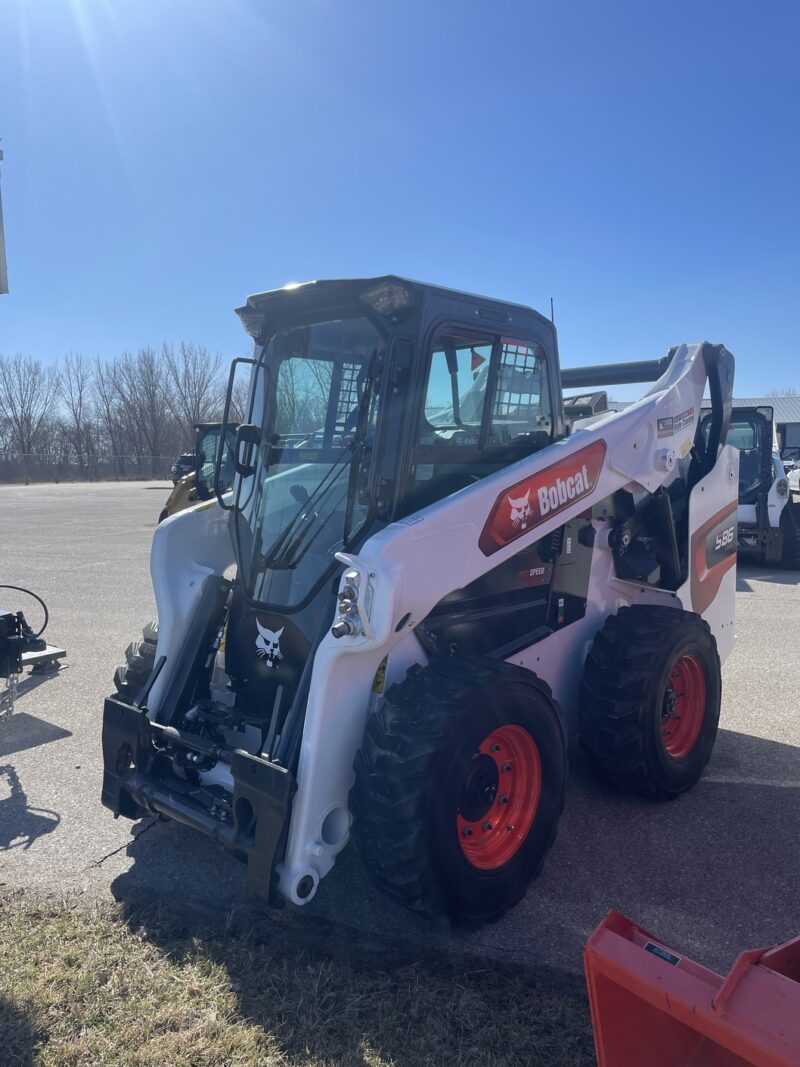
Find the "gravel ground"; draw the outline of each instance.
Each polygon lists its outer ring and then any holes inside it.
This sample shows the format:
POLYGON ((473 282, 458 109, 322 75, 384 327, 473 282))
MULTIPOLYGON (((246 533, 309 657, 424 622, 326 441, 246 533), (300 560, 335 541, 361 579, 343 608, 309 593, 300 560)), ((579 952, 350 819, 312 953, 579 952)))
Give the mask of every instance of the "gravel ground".
MULTIPOLYGON (((361 937, 378 937, 574 973, 580 971, 582 943, 610 907, 618 909, 688 955, 716 969, 726 969, 740 950, 780 941, 800 931, 796 886, 800 808, 797 635, 800 631, 800 573, 740 567, 737 603, 737 648, 725 667, 721 731, 707 775, 691 793, 663 806, 615 795, 596 784, 576 755, 558 841, 525 901, 501 922, 472 934, 456 933, 414 917, 374 892, 349 848, 306 910, 284 915, 286 921, 304 922, 305 913, 350 928, 361 937)), ((198 833, 167 823, 115 821, 99 802, 101 775, 100 718, 114 668, 142 623, 155 614, 147 560, 154 523, 169 488, 164 485, 131 483, 0 487, 0 580, 33 588, 47 599, 52 617, 47 637, 67 647, 69 668, 55 677, 24 682, 14 718, 0 727, 0 885, 127 902, 151 901, 208 914, 264 909, 243 889, 243 868, 198 833)), ((16 594, 0 591, 0 601, 12 608, 24 606, 16 594)))

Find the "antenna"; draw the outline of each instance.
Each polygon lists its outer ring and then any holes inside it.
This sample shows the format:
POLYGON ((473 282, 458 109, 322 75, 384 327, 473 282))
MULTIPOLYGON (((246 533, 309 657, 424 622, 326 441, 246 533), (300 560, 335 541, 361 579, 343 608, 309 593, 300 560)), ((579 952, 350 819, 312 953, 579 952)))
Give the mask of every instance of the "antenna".
POLYGON ((554 303, 552 295, 550 298, 551 322, 554 326, 554 303))

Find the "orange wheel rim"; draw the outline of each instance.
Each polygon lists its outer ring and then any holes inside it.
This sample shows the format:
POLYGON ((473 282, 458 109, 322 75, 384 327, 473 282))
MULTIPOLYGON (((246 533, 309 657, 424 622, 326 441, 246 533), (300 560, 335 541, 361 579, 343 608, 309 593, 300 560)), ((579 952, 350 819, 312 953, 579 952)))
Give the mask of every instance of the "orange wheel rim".
POLYGON ((707 689, 705 675, 701 662, 693 655, 688 654, 681 657, 674 665, 669 676, 662 707, 661 737, 665 750, 674 759, 685 758, 692 751, 701 731, 705 716, 707 697, 707 689))
POLYGON ((471 865, 481 870, 494 870, 508 863, 518 851, 528 834, 536 817, 542 786, 541 761, 537 745, 528 731, 519 725, 506 725, 493 730, 480 745, 472 760, 463 784, 457 817, 457 831, 462 852, 471 865))

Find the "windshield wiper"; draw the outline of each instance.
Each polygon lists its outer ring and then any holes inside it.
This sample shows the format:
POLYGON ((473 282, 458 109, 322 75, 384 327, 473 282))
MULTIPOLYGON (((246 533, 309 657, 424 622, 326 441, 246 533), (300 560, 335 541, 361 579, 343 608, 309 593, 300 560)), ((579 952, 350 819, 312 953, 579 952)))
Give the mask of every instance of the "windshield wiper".
POLYGON ((259 562, 260 568, 268 567, 275 570, 294 568, 299 560, 294 557, 296 550, 319 520, 319 510, 334 488, 342 468, 352 456, 351 447, 349 444, 334 462, 322 481, 315 488, 277 537, 268 550, 260 555, 259 562))
POLYGON ((321 524, 318 510, 331 492, 346 461, 352 464, 346 492, 347 500, 346 528, 349 527, 355 486, 353 472, 358 469, 358 462, 366 443, 366 433, 374 383, 377 348, 373 352, 365 369, 356 426, 352 439, 345 445, 325 476, 303 503, 298 511, 280 533, 267 552, 261 555, 260 566, 276 570, 296 567, 332 515, 332 510, 321 524), (314 536, 307 540, 314 526, 318 526, 314 536), (305 541, 305 549, 299 551, 305 541))
POLYGON ((364 391, 358 405, 354 434, 317 487, 308 495, 301 508, 293 517, 261 558, 261 567, 268 567, 275 571, 295 568, 323 530, 334 511, 330 511, 323 522, 319 522, 319 512, 315 509, 320 508, 336 483, 342 467, 348 461, 352 464, 346 491, 347 497, 347 512, 345 522, 346 535, 350 526, 355 488, 354 472, 358 470, 358 462, 366 445, 367 428, 374 384, 375 365, 378 361, 378 349, 374 348, 365 370, 364 391), (316 525, 315 537, 307 538, 316 525))

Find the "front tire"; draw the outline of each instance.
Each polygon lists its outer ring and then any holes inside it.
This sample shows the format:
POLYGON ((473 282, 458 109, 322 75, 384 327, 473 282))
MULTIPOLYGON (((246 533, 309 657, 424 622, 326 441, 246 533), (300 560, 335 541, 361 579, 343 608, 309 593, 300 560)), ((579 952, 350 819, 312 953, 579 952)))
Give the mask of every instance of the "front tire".
POLYGON ((126 661, 116 669, 113 680, 118 698, 128 703, 132 703, 141 691, 154 667, 158 635, 158 621, 151 621, 143 628, 141 640, 135 640, 128 645, 125 654, 126 661))
POLYGON ((721 702, 721 672, 716 643, 707 623, 697 614, 674 609, 643 605, 627 607, 608 618, 594 640, 586 661, 579 702, 579 727, 582 747, 589 765, 600 778, 616 787, 658 799, 669 799, 687 790, 698 781, 710 758, 716 736, 721 702))
POLYGON ((566 751, 558 710, 546 684, 530 672, 504 662, 443 659, 412 668, 404 681, 392 687, 367 724, 363 745, 355 760, 356 779, 351 795, 355 837, 367 870, 381 889, 414 910, 429 915, 445 913, 453 922, 478 925, 497 919, 521 899, 553 842, 565 799, 566 751))

